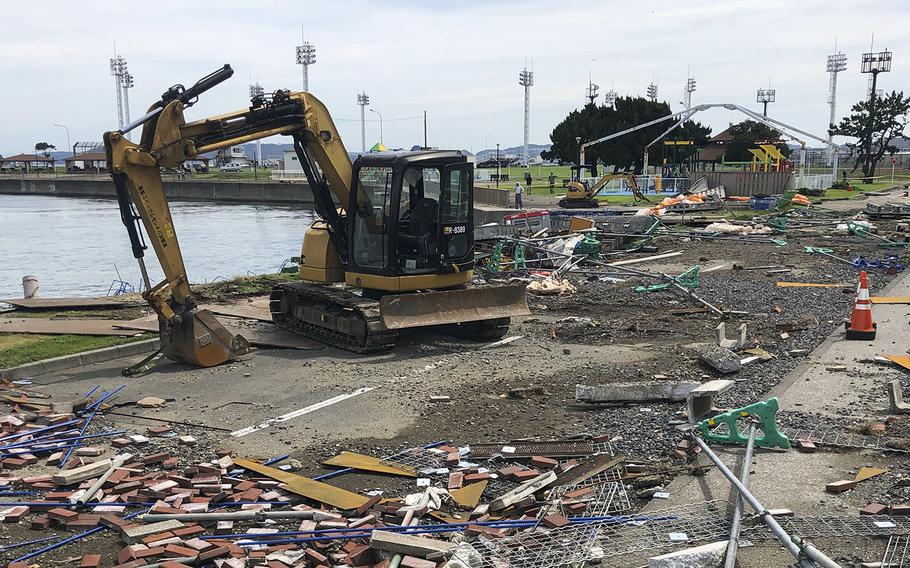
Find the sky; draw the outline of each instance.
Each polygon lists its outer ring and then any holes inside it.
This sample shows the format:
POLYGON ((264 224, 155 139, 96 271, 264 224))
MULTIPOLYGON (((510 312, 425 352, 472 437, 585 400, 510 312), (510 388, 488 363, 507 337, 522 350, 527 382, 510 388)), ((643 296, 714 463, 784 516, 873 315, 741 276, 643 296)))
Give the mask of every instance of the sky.
MULTIPOLYGON (((824 137, 828 121, 826 57, 837 49, 847 54, 847 70, 838 77, 838 117, 866 94, 868 76, 859 72, 860 53, 873 49, 894 51, 893 71, 879 76, 879 88, 902 90, 910 87, 910 35, 906 33, 910 4, 905 0, 765 0, 707 0, 632 2, 596 1, 482 0, 440 1, 339 0, 179 2, 162 0, 149 4, 87 0, 76 3, 48 0, 39 9, 19 1, 3 8, 0 41, 0 155, 32 151, 35 143, 44 140, 62 149, 67 145, 65 125, 72 141, 101 141, 103 131, 117 128, 115 89, 108 62, 115 50, 126 59, 136 84, 129 92, 132 118, 137 117, 173 83, 190 84, 227 62, 235 69, 235 77, 204 95, 185 115, 190 120, 247 107, 250 81, 259 82, 267 91, 302 88, 301 67, 295 64, 294 48, 305 38, 316 46, 316 63, 310 67, 310 91, 326 103, 350 152, 362 149, 357 94, 362 88, 383 117, 382 138, 387 146, 408 148, 423 141, 423 111, 427 112, 429 145, 470 150, 521 145, 523 137, 523 91, 517 76, 526 63, 535 75, 530 97, 530 143, 548 143, 551 129, 574 109, 583 105, 589 74, 603 93, 612 88, 620 95, 644 95, 649 82, 657 82, 660 97, 678 111, 688 73, 697 80, 692 104, 734 102, 757 110, 756 88, 776 88, 777 101, 769 106, 769 116, 824 137)), ((718 132, 742 117, 726 110, 713 110, 695 116, 718 132)), ((367 111, 367 146, 381 139, 379 115, 367 111)))

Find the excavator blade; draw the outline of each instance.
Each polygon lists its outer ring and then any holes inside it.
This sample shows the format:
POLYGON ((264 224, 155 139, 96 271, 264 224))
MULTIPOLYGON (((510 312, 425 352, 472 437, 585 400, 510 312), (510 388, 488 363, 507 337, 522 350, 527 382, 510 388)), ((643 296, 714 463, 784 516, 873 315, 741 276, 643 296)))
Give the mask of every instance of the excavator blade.
POLYGON ((208 310, 192 308, 185 311, 161 327, 161 348, 164 355, 170 359, 196 366, 207 367, 215 366, 250 352, 250 346, 247 340, 239 335, 234 335, 223 326, 208 310))
POLYGON ((454 290, 399 294, 383 296, 380 300, 380 310, 383 322, 388 329, 399 329, 480 321, 530 315, 524 285, 516 286, 476 287, 454 290))

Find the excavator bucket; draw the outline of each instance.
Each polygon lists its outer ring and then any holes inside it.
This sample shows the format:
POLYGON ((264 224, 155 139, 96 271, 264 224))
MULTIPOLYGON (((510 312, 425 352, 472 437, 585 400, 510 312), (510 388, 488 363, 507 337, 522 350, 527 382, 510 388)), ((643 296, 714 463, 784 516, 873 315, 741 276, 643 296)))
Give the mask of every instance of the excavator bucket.
POLYGON ((164 355, 170 359, 196 366, 207 367, 215 366, 249 352, 250 346, 247 340, 239 335, 234 335, 223 326, 208 310, 191 308, 173 318, 170 323, 163 323, 161 329, 161 348, 164 355))
POLYGON ((494 287, 472 287, 463 289, 382 296, 380 303, 380 310, 383 322, 388 329, 398 329, 471 322, 530 315, 524 285, 494 287))

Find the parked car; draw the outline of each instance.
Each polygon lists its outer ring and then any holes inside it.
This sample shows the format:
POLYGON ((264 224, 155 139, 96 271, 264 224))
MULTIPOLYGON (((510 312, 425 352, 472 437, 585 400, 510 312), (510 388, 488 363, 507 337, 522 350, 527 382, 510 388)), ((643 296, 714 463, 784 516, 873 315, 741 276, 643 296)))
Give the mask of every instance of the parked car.
POLYGON ((219 170, 221 172, 241 172, 245 168, 250 167, 246 165, 238 163, 229 163, 220 167, 219 170))

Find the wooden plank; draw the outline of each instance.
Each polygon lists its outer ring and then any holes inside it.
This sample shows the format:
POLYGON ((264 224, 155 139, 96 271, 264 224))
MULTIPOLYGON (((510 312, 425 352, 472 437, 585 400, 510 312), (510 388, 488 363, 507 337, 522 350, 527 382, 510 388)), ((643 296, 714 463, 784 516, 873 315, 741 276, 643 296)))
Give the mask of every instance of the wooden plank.
POLYGON ((835 284, 813 283, 791 282, 785 282, 779 281, 775 284, 779 287, 807 287, 830 288, 850 288, 854 286, 853 284, 835 284))
POLYGON ((910 370, 910 356, 898 355, 885 355, 886 358, 891 361, 908 370, 910 370))
POLYGON ((108 336, 135 336, 140 334, 138 330, 115 327, 125 323, 121 320, 89 319, 57 319, 35 318, 10 318, 8 319, 0 319, 0 332, 7 333, 16 333, 58 335, 62 334, 108 336))
POLYGON ((619 454, 612 458, 605 454, 596 455, 594 461, 577 466, 559 474, 554 484, 558 486, 567 485, 575 485, 598 474, 618 466, 625 460, 624 454, 619 454))
POLYGON ((267 466, 262 465, 257 462, 238 458, 233 461, 237 466, 261 474, 285 484, 286 490, 301 496, 344 510, 351 510, 356 509, 367 502, 369 498, 325 483, 267 466))
POLYGON ((870 299, 873 304, 910 304, 910 296, 872 296, 870 299))
POLYGON ((478 504, 488 484, 488 480, 485 480, 470 484, 461 488, 449 490, 450 494, 456 503, 467 509, 474 509, 478 504))
POLYGON ((393 466, 385 463, 380 459, 375 457, 353 452, 344 451, 338 455, 323 461, 323 465, 340 467, 372 472, 416 478, 417 476, 416 472, 393 466))
POLYGON ((645 257, 629 259, 607 264, 606 266, 620 266, 640 263, 663 259, 679 256, 684 253, 681 251, 671 252, 662 254, 645 257))
POLYGON ((32 309, 37 310, 73 308, 90 308, 113 307, 142 306, 146 302, 139 297, 119 296, 111 296, 109 297, 86 297, 52 298, 8 299, 0 299, 0 303, 8 304, 21 309, 32 309))
POLYGON ((866 466, 862 466, 858 471, 853 481, 860 482, 871 478, 888 472, 889 470, 885 468, 878 468, 866 466))
POLYGON ((455 543, 423 537, 387 531, 379 531, 375 530, 371 532, 370 547, 374 549, 391 553, 407 555, 426 559, 430 554, 446 554, 456 547, 455 543))
POLYGON ((68 470, 62 470, 53 475, 52 480, 55 485, 62 486, 66 486, 81 482, 102 475, 110 469, 111 463, 111 459, 105 459, 68 470))

